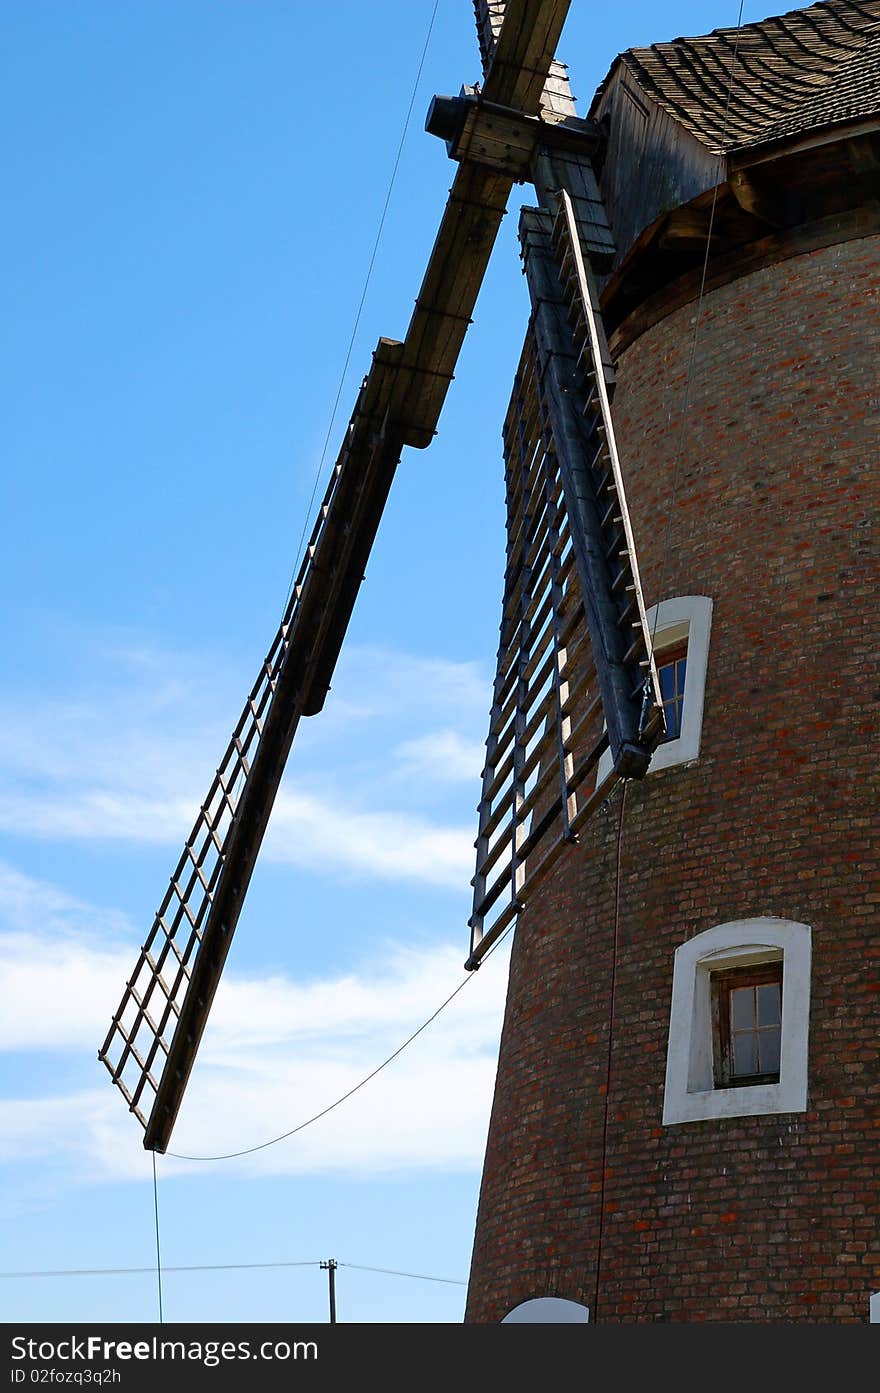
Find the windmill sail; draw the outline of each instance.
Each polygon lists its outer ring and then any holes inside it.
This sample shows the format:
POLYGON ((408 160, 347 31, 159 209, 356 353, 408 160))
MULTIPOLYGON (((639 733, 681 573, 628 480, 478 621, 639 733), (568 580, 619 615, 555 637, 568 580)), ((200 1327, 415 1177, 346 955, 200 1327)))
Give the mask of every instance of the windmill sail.
POLYGON ((323 704, 330 673, 400 451, 400 440, 388 427, 388 404, 402 345, 383 342, 376 353, 371 374, 365 379, 284 616, 172 877, 99 1054, 145 1129, 145 1146, 165 1150, 235 928, 299 718, 317 712, 323 704))
MULTIPOLYGON (((424 448, 432 439, 517 171, 464 153, 458 154, 459 164, 404 343, 381 340, 362 388, 289 604, 130 977, 99 1055, 144 1128, 144 1146, 165 1152, 230 945, 299 719, 321 710, 403 445, 424 448)), ((569 0, 509 0, 484 85, 484 100, 533 119, 538 111, 569 0)))
POLYGON ((523 209, 520 234, 533 311, 504 428, 508 541, 501 633, 480 805, 469 967, 474 968, 522 909, 526 900, 621 777, 642 777, 665 727, 610 409, 609 382, 613 375, 572 200, 563 189, 556 199, 558 211, 523 209), (611 746, 612 766, 607 774, 597 779, 600 756, 611 746))

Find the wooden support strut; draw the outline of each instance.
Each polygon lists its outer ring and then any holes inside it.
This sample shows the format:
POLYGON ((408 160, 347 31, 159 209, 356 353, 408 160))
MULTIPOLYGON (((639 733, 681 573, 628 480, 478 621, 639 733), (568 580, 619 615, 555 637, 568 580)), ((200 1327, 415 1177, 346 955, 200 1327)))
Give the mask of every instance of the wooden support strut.
MULTIPOLYGON (((299 718, 322 703, 328 664, 338 651, 401 451, 399 436, 377 429, 367 404, 378 390, 368 378, 360 396, 365 409, 355 415, 340 485, 349 495, 324 525, 293 616, 292 631, 256 753, 223 845, 222 864, 204 932, 145 1131, 144 1147, 165 1152, 239 917, 299 718), (351 522, 345 530, 337 526, 343 516, 351 522)), ((394 382, 393 368, 376 371, 375 383, 394 382)), ((400 356, 402 346, 385 343, 385 356, 400 356)))
POLYGON ((641 695, 633 696, 633 672, 625 663, 626 644, 619 620, 619 607, 612 589, 613 572, 606 555, 607 537, 598 512, 595 489, 589 473, 584 424, 585 398, 578 374, 566 304, 551 241, 551 222, 548 213, 527 209, 522 213, 520 230, 527 280, 533 308, 533 328, 584 600, 585 611, 607 727, 614 768, 620 777, 643 777, 649 765, 653 744, 643 742, 640 732, 642 709, 641 695))
POLYGON ((552 122, 485 100, 476 89, 464 88, 458 97, 435 96, 430 105, 425 124, 426 131, 446 141, 449 157, 457 161, 470 160, 500 170, 520 182, 530 178, 532 161, 539 148, 579 153, 595 153, 603 139, 598 123, 573 117, 561 122, 552 122))

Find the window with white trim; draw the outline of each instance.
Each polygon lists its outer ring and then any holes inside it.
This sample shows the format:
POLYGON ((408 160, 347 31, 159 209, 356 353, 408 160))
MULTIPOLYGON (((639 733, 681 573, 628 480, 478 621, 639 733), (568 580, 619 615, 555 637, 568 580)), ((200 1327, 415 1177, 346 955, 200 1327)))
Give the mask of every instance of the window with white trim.
POLYGON ((765 961, 710 972, 713 1043, 713 1078, 715 1087, 739 1087, 760 1083, 778 1083, 780 1073, 782 984, 782 955, 765 961))
POLYGON ((807 1061, 810 981, 811 931, 807 925, 769 917, 737 921, 710 928, 679 946, 675 953, 663 1114, 664 1125, 722 1117, 805 1111, 807 1102, 807 1061))
MULTIPOLYGON (((697 760, 700 751, 712 609, 712 599, 706 596, 689 595, 669 598, 647 610, 648 630, 653 639, 653 647, 667 723, 667 737, 652 754, 649 773, 697 760)), ((597 769, 597 782, 601 782, 611 768, 611 753, 607 749, 601 757, 597 769)))

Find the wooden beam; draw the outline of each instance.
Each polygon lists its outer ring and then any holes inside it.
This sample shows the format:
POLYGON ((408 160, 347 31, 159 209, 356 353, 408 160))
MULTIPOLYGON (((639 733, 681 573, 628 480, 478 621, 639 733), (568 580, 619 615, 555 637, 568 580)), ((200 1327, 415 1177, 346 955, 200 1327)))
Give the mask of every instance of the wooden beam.
POLYGON ((778 229, 786 224, 784 201, 777 188, 757 178, 747 169, 732 170, 729 181, 729 187, 740 207, 763 224, 778 229))
MULTIPOLYGON (((499 38, 505 26, 510 26, 510 32, 505 38, 505 44, 513 40, 513 31, 521 22, 517 12, 521 7, 512 0, 473 0, 484 75, 488 79, 496 57, 499 38)), ((554 58, 555 47, 566 16, 564 12, 557 26, 557 17, 547 18, 548 34, 556 32, 556 37, 550 47, 550 60, 540 97, 540 114, 546 121, 560 121, 577 115, 574 99, 569 84, 567 67, 554 58)), ((537 61, 543 66, 544 57, 542 53, 537 61)), ((502 48, 502 61, 506 51, 502 48)), ((567 2, 564 8, 567 13, 567 2)))
MULTIPOLYGON (((514 181, 511 175, 465 158, 458 167, 404 342, 403 359, 391 411, 405 444, 424 449, 433 437, 514 181)), ((509 0, 483 91, 484 101, 533 116, 539 111, 541 97, 570 0, 509 0)))
POLYGON ((487 100, 518 109, 530 114, 537 114, 558 43, 568 12, 570 0, 508 0, 505 10, 504 20, 484 85, 484 95, 487 100))
MULTIPOLYGON (((850 240, 880 235, 880 204, 875 203, 848 212, 836 213, 792 229, 784 229, 713 257, 709 263, 704 289, 709 292, 753 272, 787 259, 850 240)), ((613 327, 609 334, 609 347, 617 360, 641 334, 671 313, 698 298, 702 281, 702 265, 701 261, 643 299, 613 327)))
POLYGON ((145 1130, 144 1148, 162 1152, 166 1150, 242 908, 299 719, 320 708, 400 454, 400 441, 386 426, 389 402, 402 345, 382 340, 361 391, 340 458, 341 470, 333 497, 315 546, 315 554, 304 567, 300 594, 291 600, 287 649, 244 786, 222 848, 222 869, 214 888, 201 939, 145 1130))

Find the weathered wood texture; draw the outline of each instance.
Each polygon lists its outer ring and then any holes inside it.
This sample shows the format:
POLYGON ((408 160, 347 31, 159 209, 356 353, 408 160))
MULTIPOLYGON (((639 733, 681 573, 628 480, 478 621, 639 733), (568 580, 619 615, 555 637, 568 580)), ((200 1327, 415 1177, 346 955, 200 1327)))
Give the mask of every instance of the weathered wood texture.
POLYGON ((705 277, 705 289, 712 289, 761 266, 851 238, 873 235, 880 222, 880 121, 875 121, 875 129, 862 129, 860 134, 773 151, 773 157, 731 170, 727 181, 657 218, 639 237, 602 287, 603 316, 615 355, 619 355, 646 329, 677 308, 697 298, 705 277), (713 235, 704 274, 710 217, 713 235))
MULTIPOLYGON (((401 428, 403 442, 423 449, 432 439, 512 187, 512 179, 482 165, 465 161, 459 165, 405 340, 399 381, 392 405, 392 415, 401 428)), ((537 114, 557 42, 568 10, 569 0, 509 0, 504 12, 504 22, 495 43, 483 91, 484 100, 531 115, 537 114)))
POLYGON ((675 121, 668 112, 637 89, 622 66, 610 81, 595 116, 598 121, 608 120, 608 142, 600 173, 601 196, 614 233, 618 263, 645 228, 663 214, 686 203, 716 184, 721 176, 720 160, 675 121))
POLYGON ((479 812, 469 967, 474 967, 508 927, 554 863, 584 808, 595 806, 617 780, 613 770, 600 790, 595 790, 595 769, 608 741, 603 729, 601 699, 584 621, 584 604, 557 454, 542 395, 535 342, 529 332, 518 369, 504 430, 504 446, 508 525, 507 558, 500 639, 479 812))
MULTIPOLYGON (((735 29, 721 29, 707 36, 629 50, 616 60, 591 105, 589 116, 605 125, 609 134, 599 183, 617 243, 619 265, 648 226, 727 179, 730 170, 756 163, 772 149, 781 154, 812 133, 840 125, 842 138, 848 126, 874 118, 880 108, 880 0, 826 0, 820 4, 735 29)), ((769 196, 759 214, 773 219, 772 200, 769 196)))
POLYGON ((723 28, 706 35, 631 49, 619 56, 599 90, 592 110, 604 104, 606 88, 623 74, 645 99, 655 101, 710 151, 719 154, 756 147, 863 117, 876 111, 880 93, 880 0, 824 0, 817 4, 736 28, 723 28))
MULTIPOLYGON (((540 114, 545 121, 557 121, 576 116, 575 102, 570 89, 567 66, 554 58, 550 66, 540 101, 540 114)), ((506 13, 510 7, 508 0, 474 0, 476 24, 484 75, 488 75, 494 56, 501 29, 506 13)))

